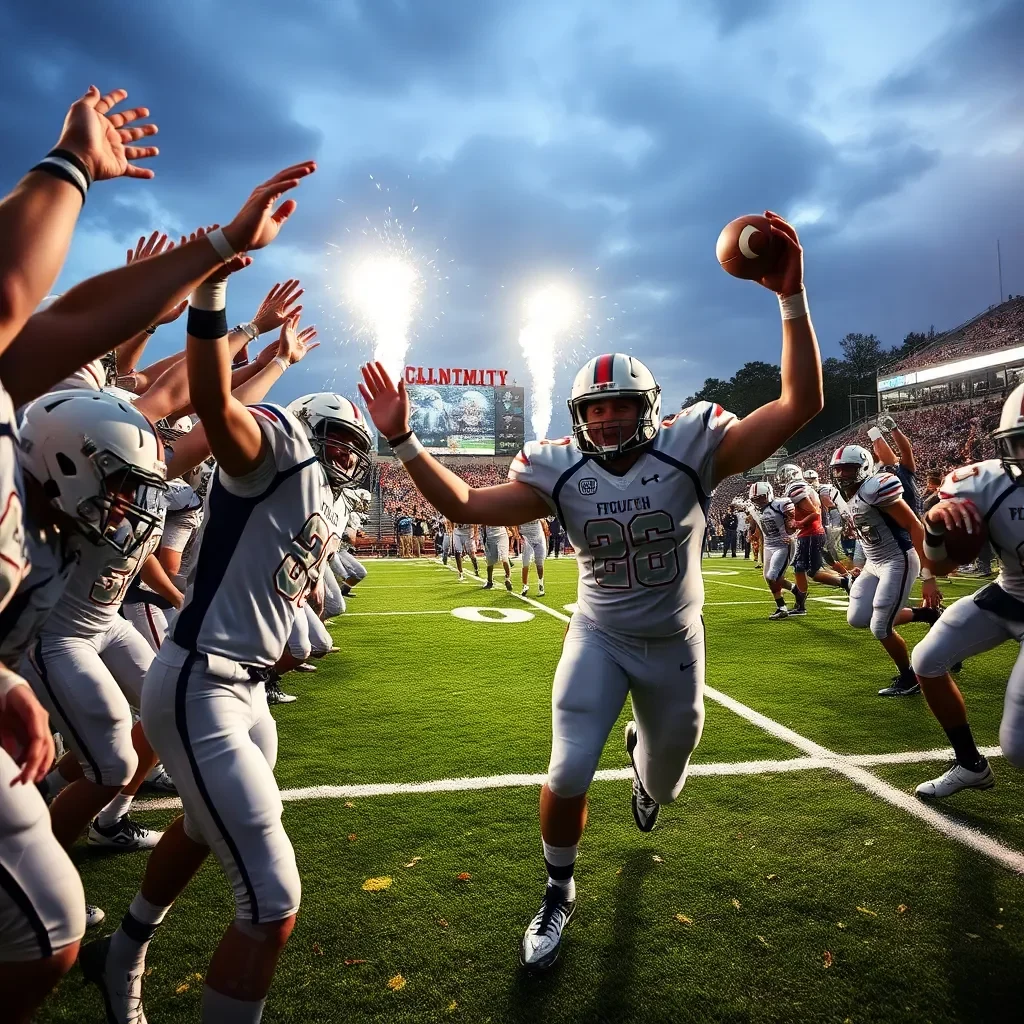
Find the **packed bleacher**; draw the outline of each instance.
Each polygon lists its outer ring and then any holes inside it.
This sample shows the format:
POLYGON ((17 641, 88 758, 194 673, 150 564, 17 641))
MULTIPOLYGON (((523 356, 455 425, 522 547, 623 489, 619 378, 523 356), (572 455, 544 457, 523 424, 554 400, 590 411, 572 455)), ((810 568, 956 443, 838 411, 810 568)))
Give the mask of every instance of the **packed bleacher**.
MULTIPOLYGON (((379 475, 381 508, 385 515, 394 517, 400 512, 411 517, 431 519, 437 516, 437 512, 416 489, 404 468, 399 462, 381 462, 379 475)), ((465 458, 440 458, 442 463, 472 486, 477 487, 494 485, 507 482, 509 460, 476 460, 465 458)))
POLYGON ((963 326, 945 334, 905 358, 882 369, 882 376, 894 375, 992 351, 1024 344, 1024 296, 1018 295, 974 318, 963 326))

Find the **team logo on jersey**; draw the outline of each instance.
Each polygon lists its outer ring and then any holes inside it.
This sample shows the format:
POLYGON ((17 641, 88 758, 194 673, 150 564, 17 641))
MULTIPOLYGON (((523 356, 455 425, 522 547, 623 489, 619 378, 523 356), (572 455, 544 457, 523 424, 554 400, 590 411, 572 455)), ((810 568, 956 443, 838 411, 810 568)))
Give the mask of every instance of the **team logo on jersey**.
POLYGON ((592 496, 597 493, 598 487, 598 482, 596 478, 582 478, 577 485, 582 496, 592 496))
POLYGON ((656 483, 660 482, 660 476, 657 472, 650 477, 641 477, 641 482, 644 487, 652 481, 656 483))

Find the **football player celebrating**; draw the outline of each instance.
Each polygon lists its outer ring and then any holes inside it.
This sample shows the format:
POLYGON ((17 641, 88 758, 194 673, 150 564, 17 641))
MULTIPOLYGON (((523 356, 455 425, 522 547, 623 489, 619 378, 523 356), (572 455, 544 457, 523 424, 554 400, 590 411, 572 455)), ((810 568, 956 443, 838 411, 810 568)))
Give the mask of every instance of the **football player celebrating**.
POLYGON ((790 561, 791 541, 795 528, 796 512, 791 500, 784 497, 776 500, 771 484, 767 482, 758 482, 750 486, 749 499, 756 513, 764 539, 763 568, 764 577, 776 603, 776 610, 769 615, 769 619, 777 621, 788 617, 789 613, 782 595, 784 590, 795 591, 795 586, 785 579, 785 573, 790 561))
POLYGON ((851 581, 848 575, 824 569, 825 530, 822 524, 821 504, 816 491, 805 481, 802 468, 794 464, 786 464, 780 468, 777 479, 785 486, 784 496, 792 502, 796 511, 797 546, 793 564, 796 583, 796 605, 788 614, 799 616, 805 615, 809 576, 817 582, 828 586, 841 588, 849 594, 851 581))
POLYGON ((849 520, 849 512, 845 502, 837 487, 830 482, 822 483, 816 470, 810 469, 804 471, 804 479, 817 494, 821 507, 823 524, 825 528, 825 543, 823 551, 826 562, 840 575, 847 575, 847 570, 842 561, 841 540, 844 523, 849 520))
POLYGON ((700 552, 709 495, 722 480, 761 462, 823 407, 820 358, 804 295, 802 251, 793 227, 770 214, 771 233, 781 252, 778 264, 760 283, 779 294, 783 319, 782 394, 741 421, 715 404, 701 402, 661 421, 659 384, 641 361, 619 352, 591 359, 575 377, 569 402, 573 433, 560 441, 531 441, 511 464, 508 484, 473 488, 426 453, 409 427, 409 399, 401 379, 396 389, 380 362, 364 366, 361 391, 370 415, 426 499, 455 521, 513 525, 555 512, 563 522, 579 563, 578 612, 571 618, 554 681, 552 755, 540 802, 541 833, 548 881, 540 908, 520 944, 523 964, 536 970, 551 966, 559 952, 563 929, 576 908, 574 865, 587 814, 587 794, 603 748, 628 695, 636 718, 625 727, 626 750, 633 766, 632 810, 639 830, 653 829, 662 803, 674 802, 685 782, 689 760, 702 731, 705 659, 700 552))
POLYGON ((831 476, 847 502, 867 560, 849 592, 848 624, 855 628, 869 628, 895 663, 899 673, 890 685, 878 691, 881 696, 908 696, 921 691, 911 666, 907 645, 894 627, 913 621, 936 622, 941 598, 932 570, 922 569, 919 556, 924 544, 924 531, 920 521, 903 498, 903 484, 891 473, 872 474, 873 461, 869 452, 860 445, 847 445, 835 450, 831 462, 831 476), (923 580, 923 606, 918 608, 905 607, 915 580, 920 576, 923 580))
MULTIPOLYGON (((913 666, 931 710, 947 734, 956 759, 943 776, 921 783, 915 791, 920 798, 942 798, 967 788, 986 789, 995 784, 992 772, 973 739, 963 698, 949 671, 957 662, 992 649, 1009 640, 1024 640, 1024 567, 1018 555, 1024 541, 1024 524, 1018 515, 1024 503, 1024 385, 1017 386, 1005 400, 997 429, 992 434, 998 457, 955 470, 940 486, 940 500, 925 513, 925 562, 937 574, 945 575, 956 567, 946 551, 947 531, 961 528, 985 536, 984 528, 999 559, 1000 573, 995 581, 951 605, 913 651, 913 666)), ((1003 755, 1017 768, 1024 768, 1024 648, 1020 649, 1008 680, 999 737, 1003 755)))
POLYGON ((479 571, 476 553, 478 542, 477 526, 472 524, 452 522, 452 548, 455 558, 459 582, 464 582, 464 558, 468 557, 473 567, 474 574, 479 576, 479 571))

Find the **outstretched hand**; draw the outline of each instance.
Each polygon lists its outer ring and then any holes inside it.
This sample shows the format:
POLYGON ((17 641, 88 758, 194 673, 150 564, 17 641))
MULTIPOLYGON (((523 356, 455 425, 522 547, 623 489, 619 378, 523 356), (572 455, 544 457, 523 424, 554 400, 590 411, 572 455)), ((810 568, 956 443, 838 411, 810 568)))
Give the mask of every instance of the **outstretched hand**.
POLYGON ((400 378, 397 389, 381 362, 372 362, 362 366, 361 370, 363 382, 358 385, 360 393, 364 400, 368 412, 377 429, 389 440, 409 431, 410 404, 404 381, 400 378))
POLYGON ((95 86, 90 86, 85 95, 75 102, 68 111, 57 147, 71 151, 85 163, 94 181, 105 180, 122 176, 148 179, 155 176, 151 169, 138 167, 132 162, 157 156, 160 150, 153 146, 140 147, 128 144, 145 137, 155 135, 159 128, 154 124, 135 125, 131 123, 149 116, 149 108, 142 107, 111 113, 112 108, 127 98, 127 91, 119 88, 102 96, 95 86))
POLYGON ((262 302, 252 321, 261 335, 267 333, 283 325, 292 315, 301 313, 302 305, 294 305, 303 294, 299 279, 289 279, 282 284, 276 283, 262 302))
POLYGON ((284 223, 297 207, 294 199, 285 200, 275 211, 274 206, 284 193, 296 187, 302 179, 315 172, 316 164, 312 161, 307 161, 282 170, 254 190, 233 220, 224 229, 225 238, 236 253, 262 248, 271 243, 276 237, 284 223))
POLYGON ((765 211, 771 230, 773 245, 779 247, 779 256, 771 273, 758 280, 758 283, 783 297, 794 295, 803 288, 803 251, 795 229, 777 214, 771 211, 765 211))
POLYGON ((286 359, 291 366, 300 361, 312 350, 319 347, 319 343, 314 343, 313 339, 317 336, 317 330, 315 326, 310 326, 299 331, 297 329, 300 317, 300 312, 296 311, 284 322, 278 339, 276 355, 286 359))

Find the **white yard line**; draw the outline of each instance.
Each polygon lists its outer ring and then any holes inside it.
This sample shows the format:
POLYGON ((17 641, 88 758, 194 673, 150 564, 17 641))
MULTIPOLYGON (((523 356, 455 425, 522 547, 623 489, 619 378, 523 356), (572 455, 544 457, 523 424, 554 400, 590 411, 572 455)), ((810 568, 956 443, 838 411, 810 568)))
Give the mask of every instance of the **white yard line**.
MULTIPOLYGON (((429 794, 507 788, 540 787, 546 779, 545 773, 440 779, 421 782, 310 786, 283 790, 280 797, 286 802, 326 799, 352 799, 400 795, 429 794)), ((785 773, 821 769, 835 769, 833 757, 802 756, 789 759, 698 763, 691 766, 689 776, 736 776, 785 773)), ((944 761, 952 756, 951 750, 936 750, 853 756, 846 759, 851 766, 944 761)), ((152 811, 176 809, 182 805, 177 797, 144 798, 134 801, 133 808, 152 811)), ((632 778, 632 768, 599 770, 594 781, 623 781, 632 778)), ((999 747, 988 747, 981 751, 989 757, 1000 756, 999 747)))
MULTIPOLYGON (((930 805, 919 800, 914 796, 886 782, 863 767, 850 757, 833 752, 712 687, 704 686, 707 697, 770 734, 792 745, 810 757, 823 760, 831 769, 844 776, 871 794, 917 818, 949 838, 978 852, 1017 873, 1024 874, 1024 854, 1008 847, 988 836, 948 817, 930 805)), ((519 597, 525 602, 565 622, 570 621, 568 616, 531 599, 519 597)), ((760 591, 761 588, 715 581, 721 585, 760 591)))

